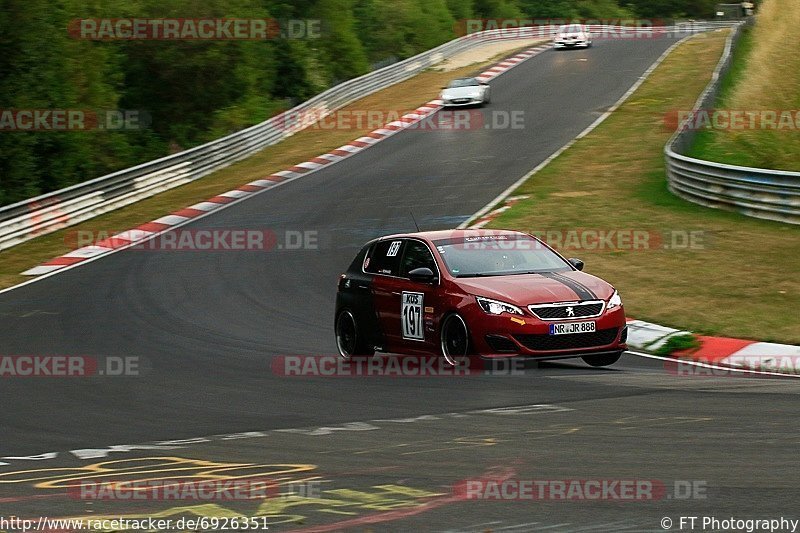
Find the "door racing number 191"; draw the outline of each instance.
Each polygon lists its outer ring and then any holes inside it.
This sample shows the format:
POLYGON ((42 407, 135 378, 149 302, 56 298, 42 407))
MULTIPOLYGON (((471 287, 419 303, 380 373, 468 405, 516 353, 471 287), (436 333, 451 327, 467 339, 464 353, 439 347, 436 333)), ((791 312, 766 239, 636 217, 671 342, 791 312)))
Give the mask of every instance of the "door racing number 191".
POLYGON ((419 340, 424 340, 424 336, 423 313, 422 315, 424 293, 402 292, 402 306, 401 311, 402 335, 404 339, 419 340))

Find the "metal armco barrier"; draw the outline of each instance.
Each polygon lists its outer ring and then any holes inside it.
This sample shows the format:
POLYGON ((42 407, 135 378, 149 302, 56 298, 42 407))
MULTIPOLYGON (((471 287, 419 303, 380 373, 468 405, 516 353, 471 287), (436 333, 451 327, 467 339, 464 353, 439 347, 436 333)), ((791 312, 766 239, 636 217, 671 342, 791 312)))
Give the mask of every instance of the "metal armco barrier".
MULTIPOLYGON (((549 38, 558 29, 554 26, 541 26, 482 31, 462 37, 415 56, 340 84, 287 111, 258 124, 227 136, 182 152, 145 163, 28 200, 0 208, 0 250, 141 200, 212 173, 288 137, 332 112, 358 99, 407 79, 428 68, 463 51, 494 41, 514 39, 549 38), (296 117, 310 117, 312 121, 296 121, 296 117)), ((651 29, 653 38, 667 34, 686 34, 702 32, 731 24, 716 22, 689 22, 651 29)), ((627 26, 590 26, 590 31, 605 33, 609 38, 633 31, 627 26)), ((640 30, 637 36, 647 38, 647 28, 640 30)))
MULTIPOLYGON (((697 159, 685 155, 694 141, 695 131, 686 125, 692 121, 691 115, 685 122, 679 125, 678 130, 665 147, 666 166, 669 189, 679 197, 704 206, 737 211, 748 216, 800 225, 800 172, 793 172, 737 166, 697 159)), ((693 110, 712 109, 715 105, 718 96, 721 80, 730 68, 734 50, 744 26, 740 24, 734 30, 727 41, 725 49, 709 84, 696 103, 693 110)))

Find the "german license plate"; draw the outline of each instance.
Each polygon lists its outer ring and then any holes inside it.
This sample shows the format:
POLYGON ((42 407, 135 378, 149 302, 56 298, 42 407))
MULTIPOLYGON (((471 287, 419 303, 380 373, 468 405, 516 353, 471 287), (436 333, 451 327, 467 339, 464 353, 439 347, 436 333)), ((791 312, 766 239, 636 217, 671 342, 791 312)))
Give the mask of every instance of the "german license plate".
POLYGON ((584 321, 578 322, 552 324, 549 325, 549 334, 552 335, 579 334, 584 333, 591 333, 596 331, 596 323, 593 321, 584 321))

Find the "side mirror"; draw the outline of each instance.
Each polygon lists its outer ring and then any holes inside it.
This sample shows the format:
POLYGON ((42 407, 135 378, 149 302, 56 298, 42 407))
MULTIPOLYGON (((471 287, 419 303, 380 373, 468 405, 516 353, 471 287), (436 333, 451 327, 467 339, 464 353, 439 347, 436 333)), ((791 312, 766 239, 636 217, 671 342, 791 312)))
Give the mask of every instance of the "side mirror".
POLYGON ((582 271, 584 267, 584 263, 582 260, 575 258, 572 258, 568 259, 568 262, 574 266, 577 270, 582 271))
POLYGON ((436 277, 432 270, 426 267, 421 267, 412 270, 408 273, 409 277, 412 281, 423 283, 433 283, 436 279, 436 277))

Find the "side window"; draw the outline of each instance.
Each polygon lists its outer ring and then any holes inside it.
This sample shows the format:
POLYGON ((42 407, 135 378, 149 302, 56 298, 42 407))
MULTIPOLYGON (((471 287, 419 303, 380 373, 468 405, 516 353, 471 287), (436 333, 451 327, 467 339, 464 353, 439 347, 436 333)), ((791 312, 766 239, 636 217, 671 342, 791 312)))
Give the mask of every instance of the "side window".
POLYGON ((397 239, 383 241, 376 243, 365 261, 365 265, 364 270, 369 273, 378 274, 384 274, 397 276, 399 271, 400 261, 403 251, 403 240, 397 239))
POLYGON ((408 277, 408 273, 414 269, 424 267, 429 268, 432 272, 437 273, 437 268, 434 259, 427 245, 421 241, 413 240, 409 240, 406 244, 401 264, 400 273, 400 277, 408 277))

